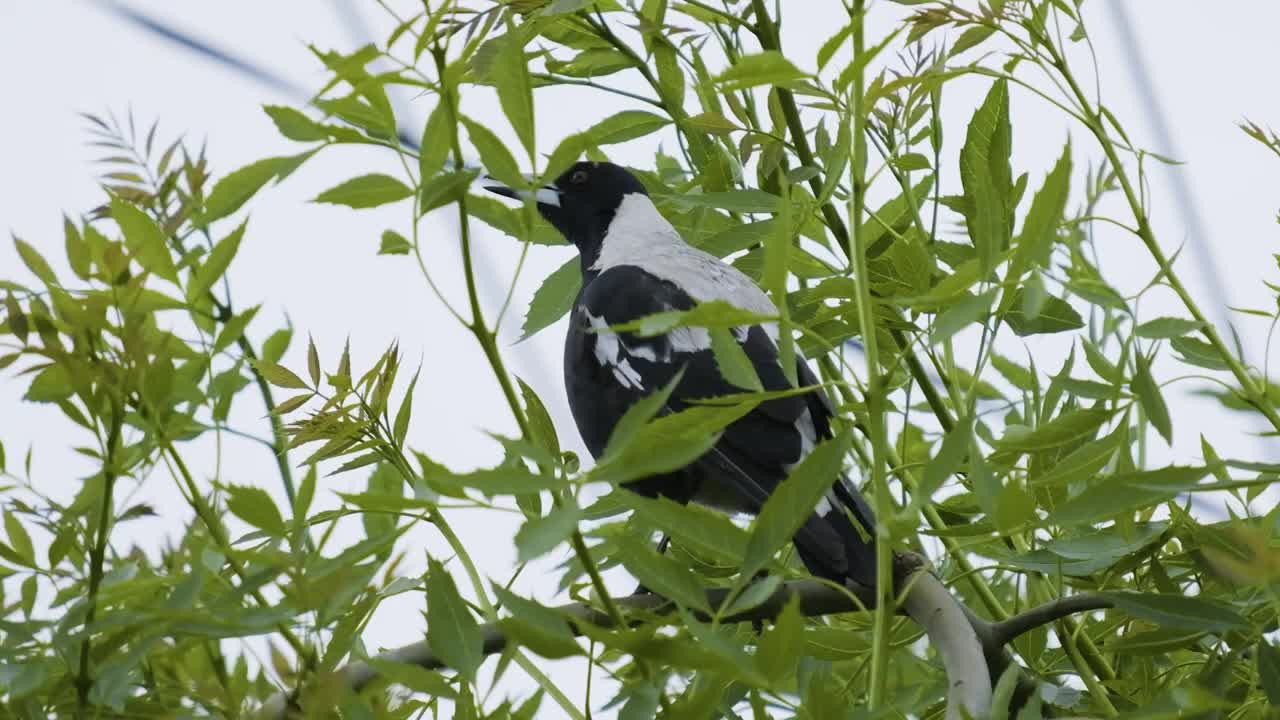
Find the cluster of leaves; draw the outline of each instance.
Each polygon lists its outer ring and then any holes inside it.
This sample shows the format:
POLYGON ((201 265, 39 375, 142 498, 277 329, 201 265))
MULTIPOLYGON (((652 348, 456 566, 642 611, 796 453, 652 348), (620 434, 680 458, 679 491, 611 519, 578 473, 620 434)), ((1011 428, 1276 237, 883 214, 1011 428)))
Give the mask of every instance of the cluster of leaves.
MULTIPOLYGON (((21 598, 7 605, 2 672, 10 709, 22 716, 96 709, 146 716, 189 708, 235 716, 284 685, 305 711, 396 717, 453 711, 457 717, 531 718, 546 701, 576 719, 605 704, 624 717, 847 717, 856 707, 937 716, 948 688, 936 657, 915 651, 920 629, 886 610, 808 621, 792 604, 767 629, 720 621, 760 604, 797 566, 781 549, 841 466, 869 479, 888 549, 938 549, 939 570, 966 603, 995 618, 1078 592, 1106 593, 1112 610, 1031 630, 1012 646, 1049 703, 1106 715, 1242 709, 1256 717, 1280 700, 1280 654, 1262 635, 1277 623, 1275 514, 1248 516, 1249 501, 1273 482, 1280 466, 1220 457, 1203 438, 1195 467, 1152 462, 1176 436, 1157 368, 1177 363, 1214 382, 1224 403, 1280 427, 1276 391, 1205 319, 1152 232, 1141 192, 1143 159, 1112 112, 1082 89, 1066 58, 1069 45, 1089 41, 1076 4, 1057 0, 982 2, 975 10, 936 0, 912 0, 897 30, 868 46, 862 1, 812 58, 783 52, 779 17, 762 1, 645 1, 639 9, 585 0, 519 0, 478 11, 448 3, 401 18, 386 42, 347 54, 314 50, 332 77, 307 109, 265 108, 284 137, 309 146, 299 154, 262 159, 210 183, 205 161, 176 142, 152 161, 154 127, 140 142, 132 124, 92 120, 112 154, 105 207, 66 225, 66 256, 75 278, 60 279, 31 244, 17 247, 39 288, 4 279, 8 365, 29 376, 27 400, 54 404, 93 441, 79 450, 97 466, 71 504, 41 495, 27 470, 12 477, 0 554, 21 598), (660 134, 680 148, 636 173, 683 237, 756 278, 777 303, 783 356, 799 351, 816 362, 848 428, 801 464, 749 529, 711 512, 615 491, 589 502, 587 491, 681 466, 707 450, 721 429, 769 395, 757 391, 661 418, 662 392, 633 408, 591 469, 566 452, 535 389, 507 373, 497 341, 506 310, 480 306, 469 244, 474 220, 534 247, 563 242, 532 210, 471 193, 470 147, 491 175, 517 186, 556 175, 580 156, 607 160, 609 146, 660 134), (224 277, 247 227, 215 231, 270 182, 283 180, 318 152, 351 143, 386 148, 403 172, 366 174, 338 183, 315 200, 360 209, 409 201, 405 227, 383 232, 378 253, 415 256, 427 284, 482 348, 521 431, 485 469, 456 473, 408 446, 417 374, 397 391, 402 359, 394 346, 361 372, 308 346, 305 373, 279 365, 293 333, 285 327, 256 348, 244 334, 258 309, 234 310, 224 277), (677 606, 676 615, 637 615, 608 629, 561 614, 483 577, 449 525, 453 509, 512 509, 526 518, 514 540, 521 564, 568 546, 559 587, 617 616, 599 572, 618 565, 677 606), (254 384, 270 409, 271 448, 288 502, 187 469, 182 447, 205 434, 226 432, 232 400, 254 384), (335 672, 345 660, 369 658, 359 635, 386 598, 404 592, 424 597, 428 640, 449 671, 373 660, 382 681, 357 696, 335 672), (1041 182, 1013 171, 1009 93, 1021 87, 1081 125, 1103 160, 1080 174, 1070 144, 1041 182), (121 508, 118 487, 163 466, 179 484, 196 517, 158 561, 111 546, 111 528, 148 512, 146 505, 121 508), (1133 217, 1116 221, 1151 253, 1151 280, 1127 296, 1108 282, 1090 233, 1100 197, 1121 193, 1133 217), (630 106, 539 154, 534 99, 548 88, 622 98, 630 106), (958 150, 960 185, 944 195, 941 103, 950 81, 970 74, 992 79, 958 150), (460 303, 439 292, 418 228, 427 212, 457 213, 467 295, 460 303), (617 680, 614 699, 570 700, 529 656, 574 657, 617 680), (401 575, 397 541, 412 522, 426 522, 449 543, 453 559, 433 558, 424 574, 401 575), (315 510, 319 463, 343 472, 372 468, 366 492, 339 495, 339 508, 315 510), (386 88, 400 84, 436 101, 420 134, 403 132, 386 88), (519 146, 511 149, 465 106, 478 87, 492 88, 519 146), (540 687, 531 697, 490 703, 485 687, 518 667, 540 687), (1071 333, 1065 359, 1033 354, 1019 362, 1016 337, 1071 333), (1140 317, 1137 302, 1147 291, 1173 292, 1189 317, 1140 317), (1191 514, 1188 498, 1211 491, 1242 511, 1221 523, 1191 514), (332 529, 349 515, 363 522, 362 541, 335 548, 332 529), (247 662, 252 646, 229 639, 270 636, 270 662, 247 662), (507 639, 491 674, 480 672, 495 627, 507 639), (306 475, 295 492, 289 451, 306 447, 306 475), (222 518, 224 509, 252 528, 233 538, 222 518), (52 538, 46 557, 36 557, 32 528, 52 538), (709 587, 731 589, 722 607, 707 604, 709 587), (667 555, 648 542, 659 531, 673 539, 667 555), (869 207, 870 188, 892 199, 869 207), (269 385, 294 393, 277 404, 269 385), (415 694, 384 693, 388 681, 415 694)), ((545 329, 567 313, 579 284, 576 257, 544 279, 524 320, 524 337, 545 329)), ((699 324, 717 335, 748 320, 734 307, 710 305, 641 320, 639 333, 699 324)), ((725 374, 747 390, 760 384, 732 341, 712 345, 725 374)), ((1274 149, 1275 137, 1252 125, 1247 131, 1274 149)))

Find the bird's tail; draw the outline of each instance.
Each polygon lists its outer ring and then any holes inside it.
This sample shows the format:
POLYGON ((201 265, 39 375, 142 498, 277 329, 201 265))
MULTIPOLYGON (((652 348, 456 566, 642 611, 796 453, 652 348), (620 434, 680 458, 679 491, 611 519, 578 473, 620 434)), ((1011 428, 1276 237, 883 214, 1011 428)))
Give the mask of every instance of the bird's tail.
POLYGON ((875 530, 875 519, 870 507, 859 491, 846 478, 841 477, 826 500, 800 530, 795 539, 798 553, 809 571, 815 575, 843 583, 847 579, 869 588, 875 587, 876 567, 874 536, 875 530))

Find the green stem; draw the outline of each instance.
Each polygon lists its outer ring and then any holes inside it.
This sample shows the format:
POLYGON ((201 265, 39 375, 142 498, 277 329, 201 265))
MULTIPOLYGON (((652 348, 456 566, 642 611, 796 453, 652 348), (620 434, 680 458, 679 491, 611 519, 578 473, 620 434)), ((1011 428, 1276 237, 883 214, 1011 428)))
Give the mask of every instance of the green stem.
POLYGON ((80 648, 79 667, 75 684, 77 691, 77 717, 83 717, 88 705, 88 696, 93 684, 90 672, 92 626, 96 617, 98 596, 103 576, 106 550, 112 521, 113 493, 116 477, 115 462, 123 421, 119 404, 113 403, 109 430, 104 456, 103 471, 104 483, 95 541, 90 553, 90 573, 85 622, 85 635, 80 648))
POLYGON ((1168 258, 1154 236, 1148 217, 1132 182, 1120 161, 1118 154, 1103 125, 1100 110, 1095 109, 1070 71, 1064 58, 1050 44, 1049 49, 1053 65, 1063 77, 1085 116, 1086 126, 1098 141, 1111 165, 1137 223, 1137 233, 1176 294, 1195 320, 1202 324, 1201 332, 1223 361, 1240 384, 1244 398, 1267 419, 1276 430, 1280 431, 1280 416, 1238 358, 1223 340, 1214 326, 1204 314, 1172 268, 1168 258))

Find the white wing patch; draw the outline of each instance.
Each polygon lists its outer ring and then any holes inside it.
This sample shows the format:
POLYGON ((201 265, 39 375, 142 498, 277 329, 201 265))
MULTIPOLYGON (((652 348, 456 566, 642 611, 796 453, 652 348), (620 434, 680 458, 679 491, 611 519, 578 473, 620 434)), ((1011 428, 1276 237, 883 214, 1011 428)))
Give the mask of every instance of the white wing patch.
MULTIPOLYGON (((584 312, 596 336, 594 354, 598 362, 611 370, 616 380, 625 387, 643 390, 642 378, 623 354, 625 351, 640 357, 646 356, 644 352, 635 353, 626 348, 616 333, 608 329, 608 322, 602 317, 593 316, 590 312, 584 312)), ((642 348, 650 355, 654 355, 652 348, 642 348)))

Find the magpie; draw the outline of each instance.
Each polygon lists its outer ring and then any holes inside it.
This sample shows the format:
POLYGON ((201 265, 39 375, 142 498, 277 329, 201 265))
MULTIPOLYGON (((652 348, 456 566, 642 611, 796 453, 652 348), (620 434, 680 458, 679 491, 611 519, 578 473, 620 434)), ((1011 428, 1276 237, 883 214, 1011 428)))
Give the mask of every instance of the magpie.
MULTIPOLYGON (((718 300, 755 314, 777 316, 777 307, 750 278, 715 256, 689 245, 658 211, 641 182, 629 171, 614 163, 582 161, 575 164, 549 185, 532 190, 516 190, 483 176, 479 184, 495 194, 518 199, 533 198, 540 214, 579 250, 583 283, 573 305, 564 350, 564 376, 572 415, 588 450, 599 459, 617 422, 635 402, 670 383, 683 370, 664 410, 675 413, 698 400, 748 391, 726 380, 716 364, 707 328, 681 327, 651 338, 609 329, 661 311, 692 309, 697 303, 718 300)), ((663 496, 681 503, 695 502, 731 513, 758 514, 768 497, 818 442, 831 437, 833 407, 820 388, 807 393, 767 400, 726 428, 716 446, 685 468, 627 483, 626 488, 648 497, 663 496)), ((793 538, 801 559, 813 574, 842 583, 849 579, 869 588, 875 586, 874 519, 866 500, 842 475, 793 538)), ((750 360, 766 391, 791 388, 779 360, 777 323, 734 327, 732 334, 750 360)), ((802 387, 817 385, 814 373, 797 353, 797 378, 802 387)))

